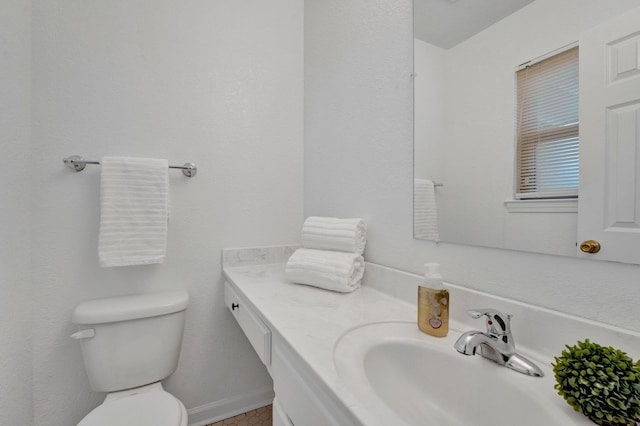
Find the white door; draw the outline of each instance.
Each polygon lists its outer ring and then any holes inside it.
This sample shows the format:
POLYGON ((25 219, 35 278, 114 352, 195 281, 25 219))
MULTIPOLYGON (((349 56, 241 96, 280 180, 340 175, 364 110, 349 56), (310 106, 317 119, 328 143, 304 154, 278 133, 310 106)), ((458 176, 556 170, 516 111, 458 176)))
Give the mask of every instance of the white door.
POLYGON ((583 257, 640 264, 640 9, 635 9, 582 34, 579 42, 580 80, 580 176, 578 230, 578 256, 583 257), (588 240, 596 240, 601 247, 598 253, 586 253, 580 250, 581 243, 588 240))

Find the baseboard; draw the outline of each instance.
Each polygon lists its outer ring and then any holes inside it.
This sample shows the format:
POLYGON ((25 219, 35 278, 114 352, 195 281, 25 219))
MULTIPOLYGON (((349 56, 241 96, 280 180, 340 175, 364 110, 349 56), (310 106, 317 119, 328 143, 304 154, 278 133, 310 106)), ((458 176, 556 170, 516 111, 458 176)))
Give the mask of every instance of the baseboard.
POLYGON ((273 388, 269 387, 252 392, 224 399, 207 404, 192 408, 188 410, 189 422, 189 426, 203 426, 235 416, 239 414, 271 404, 274 398, 274 393, 273 388))

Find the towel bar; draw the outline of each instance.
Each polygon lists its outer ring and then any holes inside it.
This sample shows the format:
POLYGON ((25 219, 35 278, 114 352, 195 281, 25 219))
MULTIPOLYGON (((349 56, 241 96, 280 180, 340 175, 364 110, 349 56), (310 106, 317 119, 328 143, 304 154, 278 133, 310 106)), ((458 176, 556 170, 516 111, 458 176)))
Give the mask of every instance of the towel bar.
MULTIPOLYGON (((73 155, 63 159, 64 164, 72 170, 78 172, 84 170, 87 164, 98 165, 101 163, 98 161, 94 161, 86 160, 82 157, 77 155, 73 155)), ((168 165, 170 169, 181 169, 183 174, 188 177, 194 177, 197 173, 197 168, 194 163, 188 162, 181 166, 168 165)))

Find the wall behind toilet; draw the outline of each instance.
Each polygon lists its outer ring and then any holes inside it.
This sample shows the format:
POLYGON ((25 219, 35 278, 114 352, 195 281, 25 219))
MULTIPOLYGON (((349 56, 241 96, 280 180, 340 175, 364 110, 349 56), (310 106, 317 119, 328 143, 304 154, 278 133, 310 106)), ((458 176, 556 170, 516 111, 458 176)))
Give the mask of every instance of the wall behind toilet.
POLYGON ((3 0, 0 4, 0 150, 2 161, 0 169, 0 425, 31 425, 32 400, 31 395, 31 293, 29 270, 30 169, 29 163, 30 109, 30 2, 21 0, 3 0))
MULTIPOLYGON (((451 244, 413 240, 413 153, 412 62, 412 0, 369 1, 365 0, 306 0, 305 9, 305 215, 361 216, 367 220, 369 237, 365 257, 369 261, 422 274, 424 261, 439 261, 445 278, 451 282, 634 330, 640 330, 637 302, 640 298, 639 266, 451 244)), ((564 0, 575 8, 592 7, 581 11, 581 19, 596 20, 609 6, 595 0, 564 0)))
POLYGON ((76 0, 61 2, 33 0, 33 128, 30 173, 33 184, 33 337, 34 413, 36 425, 73 425, 100 402, 102 396, 90 391, 77 342, 70 340, 72 308, 80 301, 123 294, 178 289, 187 290, 191 297, 180 365, 166 386, 191 409, 271 387, 270 379, 223 303, 220 255, 222 247, 269 245, 297 241, 302 222, 303 190, 302 116, 303 98, 303 2, 296 0, 253 1, 249 0, 191 1, 156 0, 91 2, 76 0), (199 168, 197 176, 189 180, 178 171, 170 171, 170 216, 167 259, 162 265, 100 269, 97 259, 100 166, 89 166, 81 173, 70 172, 60 160, 74 153, 92 159, 113 155, 168 158, 173 165, 193 160, 199 168))

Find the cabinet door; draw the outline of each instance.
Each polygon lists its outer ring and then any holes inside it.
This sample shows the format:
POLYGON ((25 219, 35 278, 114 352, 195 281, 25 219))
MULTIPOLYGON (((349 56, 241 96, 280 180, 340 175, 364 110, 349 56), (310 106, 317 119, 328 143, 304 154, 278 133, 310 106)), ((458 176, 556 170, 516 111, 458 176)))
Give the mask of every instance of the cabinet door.
POLYGON ((270 372, 274 382, 274 389, 279 408, 293 425, 306 426, 351 426, 358 424, 346 408, 331 395, 321 381, 305 363, 277 334, 274 338, 272 363, 270 372))
POLYGON ((580 180, 578 226, 578 256, 582 257, 640 264, 640 166, 640 9, 635 9, 581 34, 580 41, 580 180), (594 239, 601 245, 598 253, 585 253, 580 248, 581 242, 594 239))
POLYGON ((272 407, 273 419, 273 426, 293 426, 293 424, 290 420, 286 414, 277 397, 273 401, 272 407))

